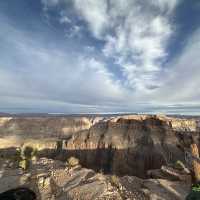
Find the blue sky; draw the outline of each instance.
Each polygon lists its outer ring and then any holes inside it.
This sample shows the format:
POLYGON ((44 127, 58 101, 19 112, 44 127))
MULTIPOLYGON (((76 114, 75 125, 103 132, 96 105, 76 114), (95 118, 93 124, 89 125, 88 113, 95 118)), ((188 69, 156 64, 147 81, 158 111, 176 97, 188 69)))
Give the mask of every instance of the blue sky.
POLYGON ((123 112, 185 114, 200 114, 200 77, 200 0, 194 0, 71 0, 0 0, 0 112, 43 112, 66 113, 96 113, 123 112))

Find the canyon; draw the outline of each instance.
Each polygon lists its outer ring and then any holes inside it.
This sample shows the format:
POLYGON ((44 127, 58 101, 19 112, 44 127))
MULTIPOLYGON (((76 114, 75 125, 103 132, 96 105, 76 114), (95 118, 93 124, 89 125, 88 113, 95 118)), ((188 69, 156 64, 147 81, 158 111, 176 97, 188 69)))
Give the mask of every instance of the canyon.
MULTIPOLYGON (((186 162, 186 157, 184 149, 189 149, 191 143, 194 142, 199 146, 199 122, 197 118, 182 118, 157 115, 121 115, 116 116, 81 116, 37 117, 25 117, 9 116, 0 118, 0 156, 2 160, 15 154, 17 148, 21 148, 24 146, 30 146, 37 149, 39 158, 53 159, 65 163, 71 157, 78 158, 82 169, 91 169, 94 174, 103 173, 103 176, 112 176, 122 177, 136 177, 140 180, 145 180, 147 184, 149 177, 149 171, 159 169, 163 166, 174 165, 177 161, 186 162)), ((174 197, 174 199, 180 199, 183 197, 174 197)), ((167 184, 176 184, 172 182, 167 184)), ((189 167, 190 163, 186 163, 189 167)))

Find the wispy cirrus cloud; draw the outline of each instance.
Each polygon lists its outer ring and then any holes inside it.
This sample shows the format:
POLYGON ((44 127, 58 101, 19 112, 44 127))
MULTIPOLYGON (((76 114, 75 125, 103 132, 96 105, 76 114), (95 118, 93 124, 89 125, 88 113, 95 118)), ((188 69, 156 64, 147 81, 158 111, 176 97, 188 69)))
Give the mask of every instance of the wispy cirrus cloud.
POLYGON ((159 93, 154 94, 163 101, 167 101, 173 103, 180 103, 183 105, 191 104, 191 105, 199 103, 200 95, 200 90, 198 90, 198 86, 200 83, 199 74, 200 76, 200 60, 199 56, 200 48, 200 28, 195 31, 187 41, 183 50, 182 49, 182 53, 171 62, 170 65, 162 75, 161 77, 162 83, 161 89, 157 91, 159 93))
POLYGON ((157 0, 157 1, 136 1, 129 0, 125 1, 119 0, 109 0, 111 1, 104 0, 100 1, 86 0, 81 1, 79 0, 73 0, 72 3, 79 19, 84 21, 93 37, 105 43, 101 50, 106 57, 114 59, 116 64, 120 67, 126 80, 125 84, 130 87, 136 90, 149 92, 147 91, 159 86, 159 82, 157 82, 157 75, 162 69, 162 64, 167 58, 167 52, 166 47, 174 31, 173 25, 170 20, 171 17, 176 6, 179 2, 178 0, 164 1, 157 0))
POLYGON ((157 74, 162 70, 161 66, 167 56, 166 46, 173 32, 173 24, 170 23, 169 11, 172 15, 173 9, 178 2, 179 1, 156 1, 157 3, 153 1, 125 1, 117 0, 105 1, 95 1, 85 0, 83 4, 79 0, 75 0, 74 3, 75 8, 82 17, 88 24, 89 28, 94 36, 99 40, 103 40, 105 44, 102 50, 105 56, 110 57, 115 59, 115 63, 117 63, 122 70, 126 80, 126 84, 133 89, 143 91, 147 91, 159 85, 157 81, 157 74))
POLYGON ((114 80, 111 73, 107 69, 105 63, 93 57, 89 56, 90 52, 85 51, 85 54, 80 54, 80 52, 66 52, 67 50, 55 45, 51 48, 47 47, 45 42, 40 39, 35 40, 35 37, 27 32, 19 30, 15 27, 9 24, 9 21, 7 21, 2 27, 7 34, 0 34, 0 41, 5 41, 5 46, 0 49, 9 55, 0 61, 0 93, 1 97, 0 102, 1 106, 7 104, 14 105, 11 101, 15 101, 16 107, 37 108, 44 107, 48 109, 46 102, 50 105, 55 105, 50 108, 56 110, 56 106, 62 111, 69 110, 70 105, 73 108, 77 106, 76 111, 80 106, 80 109, 84 110, 90 109, 94 111, 99 106, 104 106, 113 104, 122 100, 124 91, 121 87, 120 83, 114 80))

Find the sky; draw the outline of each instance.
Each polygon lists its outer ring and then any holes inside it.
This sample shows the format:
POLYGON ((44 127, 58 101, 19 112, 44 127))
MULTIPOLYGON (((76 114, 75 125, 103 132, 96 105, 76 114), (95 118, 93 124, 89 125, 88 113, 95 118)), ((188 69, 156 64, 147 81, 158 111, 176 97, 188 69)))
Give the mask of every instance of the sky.
POLYGON ((147 113, 180 114, 200 115, 200 0, 195 0, 0 0, 0 112, 23 113, 64 113, 68 114, 83 113, 147 113))

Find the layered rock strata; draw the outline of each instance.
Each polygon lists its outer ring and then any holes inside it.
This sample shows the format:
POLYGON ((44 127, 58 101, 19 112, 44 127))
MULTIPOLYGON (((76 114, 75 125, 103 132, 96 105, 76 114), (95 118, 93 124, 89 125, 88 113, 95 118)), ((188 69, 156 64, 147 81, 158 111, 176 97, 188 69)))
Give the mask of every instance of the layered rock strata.
POLYGON ((186 147, 190 145, 190 139, 194 139, 198 145, 199 139, 199 134, 197 128, 197 121, 194 119, 183 119, 171 118, 163 116, 133 115, 128 116, 102 117, 68 117, 18 118, 0 118, 0 127, 1 153, 5 154, 10 147, 33 146, 37 148, 41 156, 47 156, 62 160, 66 160, 72 156, 79 158, 83 166, 107 173, 111 173, 119 175, 135 175, 141 177, 146 177, 146 172, 151 169, 156 169, 162 166, 170 163, 174 163, 178 160, 184 161, 185 157, 183 150, 180 146, 186 147))

